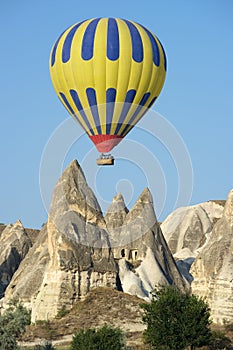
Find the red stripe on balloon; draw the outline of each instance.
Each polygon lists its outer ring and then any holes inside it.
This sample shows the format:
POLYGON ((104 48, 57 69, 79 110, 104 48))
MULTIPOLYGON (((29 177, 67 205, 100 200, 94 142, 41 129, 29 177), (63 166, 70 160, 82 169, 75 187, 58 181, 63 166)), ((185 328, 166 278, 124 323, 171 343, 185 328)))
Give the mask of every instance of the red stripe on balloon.
POLYGON ((119 144, 119 143, 123 138, 122 136, 118 135, 91 135, 90 138, 95 145, 98 151, 102 153, 107 153, 111 151, 115 146, 119 144))

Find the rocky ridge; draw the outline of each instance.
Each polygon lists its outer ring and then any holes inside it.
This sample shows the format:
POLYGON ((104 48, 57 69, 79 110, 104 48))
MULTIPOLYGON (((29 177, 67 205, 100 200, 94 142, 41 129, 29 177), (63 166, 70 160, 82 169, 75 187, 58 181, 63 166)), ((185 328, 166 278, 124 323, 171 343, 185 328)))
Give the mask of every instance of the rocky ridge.
POLYGON ((148 299, 151 297, 150 293, 156 285, 163 283, 175 284, 183 291, 189 288, 188 284, 179 271, 176 265, 173 257, 164 238, 155 214, 152 197, 148 187, 142 193, 132 209, 128 212, 123 201, 122 197, 118 196, 114 198, 113 202, 106 214, 105 219, 109 230, 109 234, 112 250, 119 267, 119 275, 123 290, 128 293, 136 295, 142 298, 148 299), (117 213, 120 208, 121 215, 117 217, 117 213))
POLYGON ((174 256, 180 259, 190 258, 191 257, 195 258, 200 252, 209 239, 215 223, 222 217, 224 208, 225 201, 210 201, 191 206, 178 208, 167 217, 161 225, 162 231, 174 256))
POLYGON ((192 289, 193 293, 206 297, 210 305, 212 317, 214 322, 222 324, 226 322, 233 322, 233 251, 233 189, 229 193, 224 209, 222 217, 218 220, 214 226, 211 238, 204 247, 191 267, 191 273, 194 279, 192 283, 192 289))
POLYGON ((182 273, 190 283, 193 281, 193 277, 189 272, 192 264, 196 258, 211 238, 213 228, 216 222, 222 217, 224 208, 225 201, 210 201, 191 206, 178 208, 167 217, 161 225, 161 229, 176 260, 178 267, 182 273))
POLYGON ((6 289, 12 278, 12 277, 29 250, 32 245, 32 241, 27 234, 20 220, 19 220, 14 224, 10 224, 3 227, 0 238, 1 242, 0 259, 0 298, 2 298, 6 289))
POLYGON ((178 269, 161 231, 154 212, 152 198, 149 190, 145 189, 133 208, 129 212, 121 195, 115 197, 112 204, 104 217, 94 193, 88 186, 84 175, 77 161, 73 161, 65 170, 54 189, 47 223, 40 232, 35 242, 15 272, 5 292, 3 307, 13 296, 18 296, 26 305, 32 309, 32 321, 53 318, 61 307, 71 308, 75 302, 86 297, 89 291, 96 287, 108 287, 137 295, 144 298, 149 298, 151 289, 160 282, 174 283, 182 290, 186 290, 188 286, 178 269))
POLYGON ((227 201, 211 201, 174 211, 160 226, 155 215, 152 197, 148 188, 144 190, 131 210, 127 209, 121 194, 116 195, 107 212, 104 216, 93 192, 88 186, 82 170, 77 162, 73 161, 64 172, 55 187, 47 223, 40 231, 25 229, 20 221, 13 225, 1 225, 0 278, 1 303, 4 308, 11 297, 19 297, 25 305, 32 309, 32 320, 45 319, 52 319, 62 307, 71 308, 77 301, 84 300, 95 287, 106 287, 134 295, 149 301, 151 291, 158 283, 174 283, 183 291, 189 290, 188 280, 194 293, 206 297, 210 305, 214 323, 233 322, 233 285, 232 259, 233 189, 229 194, 227 201))

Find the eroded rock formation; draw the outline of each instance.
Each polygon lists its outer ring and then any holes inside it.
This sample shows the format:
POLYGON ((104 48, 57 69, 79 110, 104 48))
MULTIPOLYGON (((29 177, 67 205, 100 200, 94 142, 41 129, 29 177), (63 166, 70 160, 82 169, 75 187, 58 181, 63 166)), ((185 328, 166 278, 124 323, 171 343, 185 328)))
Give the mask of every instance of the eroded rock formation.
POLYGON ((115 197, 112 204, 104 217, 94 193, 88 186, 84 175, 77 161, 73 161, 64 172, 56 185, 54 190, 47 224, 42 229, 34 243, 14 274, 5 293, 4 306, 11 297, 17 296, 32 309, 32 320, 53 318, 61 307, 70 308, 77 299, 84 298, 93 287, 106 286, 148 298, 151 290, 159 283, 174 283, 182 290, 187 289, 187 283, 180 273, 162 234, 154 212, 152 198, 149 190, 145 189, 134 206, 129 212, 121 195, 115 197))
POLYGON ((179 258, 196 257, 208 240, 212 231, 214 225, 217 220, 222 217, 225 201, 210 201, 199 204, 193 206, 178 208, 167 217, 161 225, 162 231, 168 243, 169 247, 174 255, 179 258))
POLYGON ((140 196, 132 209, 128 213, 122 198, 119 196, 115 198, 106 215, 107 222, 107 226, 110 226, 109 235, 114 257, 118 261, 120 281, 122 285, 123 291, 132 294, 145 298, 150 298, 150 293, 156 286, 162 283, 176 284, 183 292, 188 287, 186 281, 180 273, 164 238, 157 220, 154 210, 153 202, 151 194, 147 187, 140 196), (117 212, 120 208, 120 215, 117 217, 117 212))
POLYGON ((176 260, 179 268, 183 275, 192 283, 193 276, 189 273, 192 263, 208 242, 211 237, 213 228, 218 219, 222 217, 225 201, 210 201, 192 206, 179 208, 170 214, 161 225, 161 229, 176 260))
POLYGON ((53 195, 47 225, 44 226, 32 248, 16 272, 6 292, 5 302, 16 295, 32 309, 32 320, 53 318, 62 306, 71 307, 75 301, 85 296, 91 288, 99 286, 108 286, 117 289, 117 267, 110 248, 104 220, 96 198, 87 184, 83 173, 77 162, 73 161, 64 172, 55 187, 53 195))
POLYGON ((191 270, 194 280, 192 283, 192 289, 193 293, 206 297, 210 305, 212 317, 215 323, 233 322, 233 189, 229 194, 224 210, 222 218, 218 220, 214 226, 211 238, 205 246, 193 264, 191 270))
POLYGON ((6 288, 10 282, 12 277, 19 266, 21 262, 26 255, 29 249, 33 245, 25 230, 21 222, 18 220, 15 224, 11 224, 5 227, 2 231, 0 239, 1 244, 0 255, 0 298, 2 298, 4 294, 6 288))

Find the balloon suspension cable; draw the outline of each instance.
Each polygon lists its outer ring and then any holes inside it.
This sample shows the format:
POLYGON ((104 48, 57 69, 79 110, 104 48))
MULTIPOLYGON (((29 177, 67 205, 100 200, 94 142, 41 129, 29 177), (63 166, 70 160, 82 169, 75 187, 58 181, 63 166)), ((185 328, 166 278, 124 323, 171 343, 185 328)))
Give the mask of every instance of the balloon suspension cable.
POLYGON ((97 165, 114 165, 114 157, 110 154, 108 154, 102 153, 98 159, 96 161, 97 165))

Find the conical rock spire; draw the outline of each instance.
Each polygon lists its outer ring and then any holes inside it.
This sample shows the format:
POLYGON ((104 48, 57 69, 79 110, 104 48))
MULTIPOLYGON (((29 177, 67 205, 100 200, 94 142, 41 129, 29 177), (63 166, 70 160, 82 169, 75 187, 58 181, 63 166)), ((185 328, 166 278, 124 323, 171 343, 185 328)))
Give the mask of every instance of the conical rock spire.
POLYGON ((179 271, 163 236, 154 211, 152 197, 148 188, 144 190, 132 209, 128 212, 121 194, 114 196, 113 202, 104 217, 95 195, 88 185, 82 170, 77 161, 73 161, 63 172, 54 189, 47 223, 40 232, 36 241, 16 271, 6 291, 5 298, 5 304, 16 295, 32 310, 32 321, 39 319, 50 319, 54 317, 60 308, 66 306, 67 310, 78 300, 85 297, 92 288, 103 286, 120 289, 126 292, 140 295, 140 297, 147 298, 157 282, 174 283, 182 290, 186 290, 186 283, 179 271))

